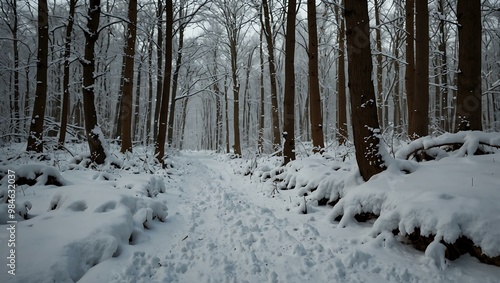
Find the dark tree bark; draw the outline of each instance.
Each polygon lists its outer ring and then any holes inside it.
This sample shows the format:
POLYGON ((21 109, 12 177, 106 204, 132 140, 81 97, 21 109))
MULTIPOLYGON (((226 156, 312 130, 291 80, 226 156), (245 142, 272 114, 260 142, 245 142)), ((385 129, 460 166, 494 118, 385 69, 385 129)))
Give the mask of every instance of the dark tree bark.
POLYGON ((38 47, 37 56, 38 60, 37 65, 35 100, 28 138, 27 145, 27 151, 34 151, 39 153, 43 152, 43 130, 46 104, 47 90, 47 79, 48 57, 49 24, 48 21, 48 8, 46 0, 40 0, 38 3, 38 47))
POLYGON ((120 111, 121 127, 121 153, 132 152, 132 138, 131 131, 132 127, 133 103, 133 93, 134 71, 134 64, 135 46, 136 36, 137 14, 137 0, 129 0, 128 17, 129 21, 126 34, 126 44, 124 54, 125 58, 124 75, 122 87, 122 95, 120 111))
MULTIPOLYGON (((345 22, 344 17, 340 15, 338 9, 336 5, 335 10, 337 17, 337 21, 340 25, 340 28, 338 34, 339 49, 338 70, 338 79, 337 83, 338 87, 338 102, 337 109, 338 114, 337 129, 338 127, 337 137, 339 144, 342 145, 346 142, 348 137, 347 118, 347 108, 346 87, 345 64, 345 22)), ((344 5, 344 1, 342 1, 342 6, 344 5)))
POLYGON ((380 25, 380 6, 384 3, 380 3, 378 0, 374 0, 374 5, 375 23, 376 29, 375 27, 376 43, 376 60, 377 64, 376 68, 377 88, 378 115, 380 120, 380 126, 385 127, 386 122, 384 118, 384 106, 386 102, 384 101, 383 88, 383 79, 382 56, 382 45, 380 25))
POLYGON ((369 28, 368 8, 367 1, 354 0, 350 0, 345 2, 345 15, 347 27, 346 33, 347 37, 349 87, 351 96, 351 101, 352 121, 357 163, 362 177, 365 181, 369 180, 372 176, 381 172, 385 169, 385 164, 379 152, 380 142, 378 135, 380 134, 380 128, 378 123, 376 99, 373 83, 371 79, 373 69, 371 55, 369 28))
POLYGON ((72 40, 71 36, 73 28, 74 22, 75 7, 78 0, 70 0, 69 9, 68 23, 66 29, 65 39, 64 56, 63 84, 63 97, 61 119, 61 123, 58 142, 59 146, 63 146, 65 142, 67 127, 68 117, 70 105, 70 87, 69 83, 70 75, 70 66, 71 44, 72 40))
MULTIPOLYGON (((264 152, 264 140, 265 118, 265 98, 264 75, 264 65, 263 42, 263 32, 261 29, 260 36, 259 50, 260 68, 260 104, 259 121, 258 144, 258 153, 261 154, 264 152)), ((262 13, 260 16, 262 22, 262 13)))
POLYGON ((457 8, 459 43, 459 58, 457 80, 457 85, 458 89, 457 94, 456 131, 474 130, 482 130, 482 103, 481 80, 481 27, 481 0, 458 0, 457 8))
POLYGON ((405 70, 405 85, 407 101, 408 127, 407 134, 411 135, 410 125, 412 118, 413 120, 415 89, 415 69, 414 46, 414 12, 415 0, 407 0, 405 8, 406 18, 405 28, 406 30, 406 62, 407 64, 405 70))
POLYGON ((447 42, 445 31, 445 21, 444 14, 445 4, 445 0, 439 0, 438 8, 438 12, 442 18, 439 24, 440 41, 438 48, 440 55, 441 60, 440 63, 440 73, 441 79, 440 86, 441 106, 441 125, 445 131, 450 131, 451 125, 451 117, 448 105, 449 104, 448 99, 449 92, 448 89, 448 82, 447 47, 446 48, 447 42))
POLYGON ((428 129, 429 119, 428 115, 429 105, 429 27, 428 6, 427 1, 416 1, 416 44, 415 67, 415 90, 412 104, 414 108, 409 110, 409 125, 408 133, 411 139, 428 135, 428 129))
POLYGON ((264 30, 267 45, 268 57, 268 62, 270 75, 271 95, 271 108, 272 106, 271 115, 272 113, 273 140, 272 141, 274 150, 278 150, 280 146, 280 141, 279 116, 277 93, 276 67, 276 63, 274 53, 274 43, 270 20, 270 13, 269 9, 268 0, 264 0, 262 1, 264 17, 264 23, 261 19, 261 24, 264 30))
POLYGON ((166 29, 165 38, 166 42, 165 53, 165 67, 163 88, 163 92, 161 100, 161 108, 159 122, 158 134, 155 143, 155 155, 158 160, 161 164, 164 164, 163 157, 164 159, 166 137, 167 125, 167 121, 168 107, 170 92, 171 83, 172 59, 172 44, 173 22, 173 13, 172 0, 167 0, 166 3, 166 29))
POLYGON ((163 33, 162 29, 163 13, 163 0, 158 0, 157 15, 157 73, 156 96, 156 100, 155 105, 154 116, 153 121, 154 119, 153 135, 156 141, 159 125, 160 110, 162 101, 162 87, 164 80, 163 81, 164 74, 162 73, 163 55, 163 49, 162 51, 163 43, 163 33))
POLYGON ((320 93, 318 73, 318 39, 317 32, 316 9, 316 2, 313 0, 308 0, 307 3, 309 43, 309 96, 310 110, 309 112, 310 116, 311 130, 314 152, 319 152, 324 149, 323 126, 321 99, 320 93))
POLYGON ((172 100, 170 106, 168 124, 167 143, 171 146, 173 146, 173 137, 174 119, 176 100, 178 81, 179 74, 182 63, 182 59, 184 43, 184 33, 185 25, 182 19, 184 17, 183 8, 182 10, 182 3, 179 8, 179 18, 180 20, 178 32, 179 32, 178 42, 178 46, 176 62, 175 69, 173 73, 172 84, 172 100))
POLYGON ((296 13, 296 0, 289 0, 287 4, 287 18, 285 44, 285 88, 284 99, 283 136, 285 140, 283 148, 283 163, 286 164, 292 160, 295 160, 295 91, 295 74, 294 70, 295 56, 295 35, 296 13))
POLYGON ((83 66, 83 85, 82 85, 85 128, 92 161, 97 164, 102 164, 105 162, 106 156, 102 142, 103 136, 102 132, 97 122, 97 115, 95 105, 95 94, 94 90, 95 84, 95 44, 99 36, 98 32, 100 17, 100 0, 89 0, 88 17, 87 28, 85 31, 85 36, 86 40, 85 45, 84 58, 81 62, 83 66))

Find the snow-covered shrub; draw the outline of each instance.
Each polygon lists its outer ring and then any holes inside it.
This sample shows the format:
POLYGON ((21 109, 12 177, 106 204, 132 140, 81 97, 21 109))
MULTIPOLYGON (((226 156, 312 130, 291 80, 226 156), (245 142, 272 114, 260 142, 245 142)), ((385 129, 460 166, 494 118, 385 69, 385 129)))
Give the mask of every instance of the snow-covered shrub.
MULTIPOLYGON (((20 165, 13 168, 9 168, 10 170, 15 171, 16 181, 16 186, 25 185, 33 186, 36 185, 48 185, 63 186, 71 184, 70 182, 66 180, 62 177, 57 169, 51 166, 40 164, 29 164, 25 165, 20 165)), ((5 186, 8 179, 4 177, 1 181, 1 185, 5 186)), ((5 167, 0 169, 0 171, 4 171, 5 167)))

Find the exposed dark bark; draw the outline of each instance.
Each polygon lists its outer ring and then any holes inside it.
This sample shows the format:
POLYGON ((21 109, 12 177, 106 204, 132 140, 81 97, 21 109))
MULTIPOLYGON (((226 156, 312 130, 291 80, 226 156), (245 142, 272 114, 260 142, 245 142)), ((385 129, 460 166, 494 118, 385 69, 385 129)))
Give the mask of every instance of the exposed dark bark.
POLYGON ((122 95, 120 111, 121 127, 121 153, 132 152, 132 137, 131 133, 132 127, 132 116, 134 112, 133 101, 134 64, 137 17, 137 0, 129 0, 128 18, 129 22, 127 26, 126 39, 126 44, 124 53, 125 59, 124 74, 122 87, 122 95))
POLYGON ((161 99, 161 108, 159 122, 158 134, 155 143, 155 155, 158 160, 161 164, 164 164, 163 157, 164 159, 166 137, 167 125, 167 119, 169 98, 170 94, 171 79, 172 63, 171 65, 172 57, 172 44, 173 22, 173 13, 172 0, 166 0, 166 27, 165 38, 166 42, 165 53, 165 67, 162 98, 161 99))
POLYGON ((154 114, 153 119, 154 122, 153 133, 154 138, 156 139, 159 127, 159 123, 160 111, 162 100, 162 86, 164 81, 163 79, 164 75, 162 71, 163 57, 163 33, 162 29, 163 15, 163 0, 158 0, 157 15, 157 75, 156 94, 156 98, 154 114))
POLYGON ((283 136, 285 140, 283 148, 283 163, 286 164, 292 160, 295 160, 295 83, 295 70, 294 66, 295 60, 295 35, 296 13, 296 0, 289 0, 287 4, 287 18, 285 44, 285 86, 284 99, 283 136))
MULTIPOLYGON (((337 136, 338 141, 340 145, 344 144, 347 140, 348 136, 347 119, 347 106, 346 87, 345 64, 345 22, 344 17, 340 14, 338 10, 338 6, 336 6, 335 10, 337 17, 337 21, 340 25, 340 28, 338 34, 339 49, 338 68, 338 79, 337 83, 338 87, 338 97, 337 110, 338 114, 337 129, 338 129, 337 136)), ((344 5, 344 1, 342 1, 342 6, 344 5)))
POLYGON ((70 104, 70 87, 69 83, 70 75, 70 66, 71 44, 72 40, 71 36, 73 28, 74 22, 75 7, 78 0, 70 0, 69 7, 69 13, 65 36, 64 57, 63 86, 63 97, 61 119, 61 125, 59 135, 59 140, 58 142, 59 146, 63 146, 65 142, 66 134, 70 104))
POLYGON ((410 128, 411 119, 413 119, 414 104, 415 90, 415 69, 414 46, 414 0, 407 0, 405 8, 406 18, 405 28, 406 30, 406 62, 407 64, 405 70, 405 85, 407 101, 408 125, 409 123, 407 134, 411 135, 410 128))
POLYGON ((271 107, 273 134, 273 139, 272 141, 274 150, 278 150, 280 146, 280 141, 279 118, 279 114, 277 94, 276 66, 276 64, 274 53, 274 43, 270 20, 270 13, 269 9, 268 0, 264 0, 262 1, 264 17, 264 22, 260 21, 263 28, 267 44, 268 58, 268 62, 270 75, 271 95, 271 107))
POLYGON ((385 169, 385 164, 379 152, 380 142, 379 138, 380 130, 378 122, 376 100, 374 88, 371 78, 373 69, 371 55, 369 28, 368 8, 367 1, 346 1, 345 6, 345 15, 347 27, 346 32, 347 38, 349 87, 351 96, 351 106, 353 131, 356 154, 356 158, 361 176, 365 181, 369 180, 372 176, 381 172, 385 169))
MULTIPOLYGON (((172 84, 172 100, 170 105, 168 125, 167 143, 171 146, 173 146, 173 134, 175 111, 176 100, 175 99, 177 94, 178 80, 180 70, 182 63, 182 59, 184 43, 184 32, 185 26, 181 20, 178 31, 179 33, 178 42, 178 46, 176 62, 175 69, 173 73, 172 84)), ((179 8, 179 18, 182 19, 184 15, 182 7, 182 3, 179 8)))
POLYGON ((481 1, 477 0, 458 0, 457 8, 459 43, 459 58, 457 80, 457 98, 456 131, 473 130, 482 130, 482 103, 481 80, 481 35, 481 5, 481 1))
POLYGON ((314 152, 319 152, 324 149, 323 125, 321 100, 319 84, 318 69, 318 37, 317 32, 316 9, 316 2, 313 0, 308 0, 307 3, 309 43, 309 94, 310 112, 309 110, 310 118, 311 130, 314 152))
POLYGON ((408 133, 411 139, 428 135, 428 131, 429 119, 428 115, 429 109, 429 20, 428 5, 426 1, 416 1, 416 44, 415 67, 415 90, 413 99, 413 108, 409 110, 409 125, 408 133))
POLYGON ((43 152, 43 130, 46 104, 47 90, 47 79, 48 57, 49 24, 48 21, 48 8, 46 0, 40 0, 38 3, 38 37, 37 66, 35 100, 33 111, 28 138, 27 147, 27 151, 43 152))
POLYGON ((94 91, 95 85, 95 44, 99 36, 98 32, 100 17, 100 0, 89 0, 88 17, 87 28, 85 31, 85 36, 86 40, 85 45, 84 58, 81 62, 83 66, 83 83, 82 87, 83 97, 83 105, 85 125, 86 134, 90 150, 91 158, 92 161, 97 164, 104 164, 106 157, 102 141, 102 132, 97 122, 97 115, 95 105, 95 95, 94 91))

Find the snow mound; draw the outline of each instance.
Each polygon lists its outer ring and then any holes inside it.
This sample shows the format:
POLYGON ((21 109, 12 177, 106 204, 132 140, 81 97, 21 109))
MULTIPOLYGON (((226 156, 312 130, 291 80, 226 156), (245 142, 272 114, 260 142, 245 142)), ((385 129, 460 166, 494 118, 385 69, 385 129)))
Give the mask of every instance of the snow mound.
MULTIPOLYGON (((421 235, 435 237, 435 241, 453 244, 461 235, 469 239, 489 257, 495 257, 500 256, 500 210, 498 204, 500 200, 500 194, 498 182, 500 178, 500 154, 469 156, 464 158, 448 157, 438 161, 427 162, 410 174, 404 174, 395 170, 388 170, 376 176, 369 181, 349 190, 333 209, 330 215, 331 220, 343 215, 338 226, 345 227, 355 222, 354 216, 363 213, 372 213, 379 216, 374 223, 371 234, 375 236, 386 231, 397 231, 402 235, 408 235, 412 233, 418 228, 421 235), (443 176, 454 176, 454 178, 443 178, 443 176), (469 168, 475 168, 474 173, 469 168)), ((428 251, 434 258, 437 252, 428 251)), ((442 267, 442 261, 434 260, 442 267)), ((435 249, 434 244, 426 248, 435 249)))
POLYGON ((118 190, 111 186, 90 187, 86 185, 71 185, 58 190, 51 199, 47 212, 17 224, 17 236, 18 242, 23 248, 18 250, 17 255, 19 259, 17 269, 22 271, 8 282, 76 282, 92 267, 110 258, 119 256, 123 245, 136 244, 144 239, 145 230, 154 228, 154 220, 165 221, 168 214, 166 205, 151 198, 138 195, 135 191, 125 190, 118 190), (32 241, 32 235, 37 235, 37 241, 32 241))
POLYGON ((14 174, 16 177, 16 185, 24 185, 26 184, 30 186, 50 185, 63 186, 70 185, 71 183, 62 177, 57 169, 51 166, 46 165, 42 164, 29 164, 25 165, 20 165, 16 167, 0 167, 0 175, 2 178, 1 183, 2 187, 7 185, 7 178, 5 178, 9 169, 15 172, 14 174))

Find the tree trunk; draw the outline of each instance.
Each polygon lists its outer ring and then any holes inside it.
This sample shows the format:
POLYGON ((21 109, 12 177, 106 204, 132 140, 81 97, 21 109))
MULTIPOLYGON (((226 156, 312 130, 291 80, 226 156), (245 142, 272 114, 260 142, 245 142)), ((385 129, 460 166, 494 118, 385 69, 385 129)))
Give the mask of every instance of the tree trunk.
MULTIPOLYGON (((260 36, 259 50, 260 68, 260 104, 259 121, 258 144, 258 153, 261 154, 264 152, 264 144, 265 114, 265 98, 264 75, 264 65, 263 42, 263 32, 261 29, 260 36)), ((262 22, 262 13, 260 16, 262 22)))
POLYGON ((46 0, 40 0, 38 3, 38 49, 37 56, 38 60, 37 65, 35 100, 33 111, 28 138, 27 147, 27 151, 34 151, 39 153, 43 152, 43 133, 45 112, 47 92, 47 79, 48 57, 48 42, 49 38, 48 8, 46 0))
POLYGON ((456 131, 475 130, 482 130, 482 103, 481 80, 481 19, 481 5, 479 0, 458 0, 457 7, 459 46, 459 58, 457 80, 457 98, 456 131))
POLYGON ((182 3, 179 8, 179 18, 180 20, 179 25, 179 29, 178 48, 177 53, 176 64, 172 80, 172 101, 170 105, 168 124, 167 143, 171 146, 173 146, 173 134, 175 111, 176 100, 175 100, 177 92, 179 74, 182 62, 182 57, 184 42, 184 30, 185 26, 182 20, 184 16, 182 7, 182 3))
POLYGON ((154 119, 153 135, 156 141, 159 126, 160 108, 162 104, 162 87, 164 74, 162 74, 162 70, 163 58, 162 56, 163 52, 162 48, 163 46, 163 33, 162 29, 163 13, 163 0, 158 0, 157 17, 157 77, 156 96, 156 100, 153 121, 154 119))
POLYGON ((441 113, 442 117, 440 117, 442 123, 440 123, 446 132, 450 132, 451 119, 448 104, 448 97, 449 93, 448 88, 448 78, 447 55, 447 43, 445 31, 444 8, 445 5, 444 0, 439 0, 438 12, 442 18, 439 24, 440 42, 438 48, 440 55, 441 60, 440 64, 441 66, 440 70, 441 74, 441 90, 440 94, 441 98, 441 113))
POLYGON ((68 23, 66 29, 64 55, 63 87, 63 98, 61 118, 61 123, 59 136, 59 140, 58 142, 59 146, 63 146, 65 142, 66 132, 67 128, 68 114, 70 106, 70 87, 69 83, 70 75, 70 66, 71 44, 71 37, 74 21, 75 7, 78 0, 70 0, 69 9, 68 23))
POLYGON ((233 98, 234 102, 233 111, 233 120, 234 140, 234 144, 233 146, 235 156, 241 156, 240 132, 239 123, 239 93, 240 87, 238 79, 237 52, 237 43, 236 38, 232 38, 230 41, 231 65, 233 86, 233 98))
POLYGON ((147 110, 145 114, 146 116, 145 122, 146 122, 145 136, 146 140, 146 145, 149 145, 152 139, 151 127, 152 123, 153 103, 153 62, 152 58, 153 54, 153 35, 154 33, 153 28, 150 35, 150 39, 148 49, 148 73, 147 71, 148 79, 148 95, 147 110))
POLYGON ((415 80, 415 91, 413 99, 413 108, 409 114, 409 131, 408 131, 410 138, 415 138, 429 135, 428 132, 429 119, 428 115, 429 109, 429 28, 428 5, 426 1, 416 1, 416 35, 415 80))
POLYGON ((319 152, 324 149, 323 126, 321 99, 319 86, 318 69, 318 37, 317 32, 316 9, 316 2, 313 0, 308 0, 307 3, 309 43, 309 94, 310 112, 309 110, 310 118, 311 130, 314 152, 319 152))
POLYGON ((88 17, 87 28, 85 31, 85 39, 86 37, 84 59, 82 60, 83 70, 83 83, 82 87, 83 97, 83 103, 86 133, 90 150, 91 158, 92 161, 97 164, 104 164, 106 157, 102 142, 103 142, 103 134, 97 123, 97 115, 94 103, 95 99, 94 87, 95 89, 95 44, 99 36, 98 32, 100 16, 100 0, 89 0, 88 17))
POLYGON ((406 21, 405 25, 406 33, 406 62, 407 64, 405 70, 405 84, 407 103, 408 127, 407 132, 410 137, 411 133, 410 124, 413 123, 412 118, 413 120, 415 89, 415 69, 414 46, 414 0, 407 0, 405 8, 406 16, 406 21))
MULTIPOLYGON (((141 56, 138 66, 137 70, 136 83, 135 90, 134 109, 133 114, 134 121, 133 119, 132 141, 136 140, 134 137, 137 135, 137 140, 138 140, 142 139, 140 137, 141 128, 139 126, 141 117, 140 112, 141 107, 140 103, 141 99, 141 91, 142 69, 142 63, 143 57, 141 56)), ((146 115, 147 111, 145 111, 146 115)))
POLYGON ((382 145, 379 139, 380 131, 378 121, 376 100, 374 88, 372 80, 372 66, 370 42, 369 27, 368 8, 367 1, 346 1, 345 8, 345 14, 347 27, 348 70, 349 86, 351 97, 351 102, 352 120, 356 158, 361 176, 365 181, 369 180, 372 176, 383 171, 385 167, 382 157, 379 152, 379 147, 382 145))
POLYGON ((380 119, 380 123, 381 127, 385 127, 386 122, 383 117, 384 117, 384 106, 387 101, 384 101, 383 88, 383 84, 382 53, 382 46, 380 26, 380 5, 378 0, 374 0, 374 5, 375 23, 376 29, 375 27, 376 41, 376 52, 377 50, 376 59, 377 65, 376 69, 377 85, 377 95, 378 111, 378 115, 380 119))
POLYGON ((155 155, 159 162, 164 166, 164 161, 163 161, 165 149, 166 134, 167 126, 167 119, 168 107, 170 92, 171 81, 172 57, 172 43, 173 21, 173 13, 172 0, 166 0, 166 18, 167 16, 165 38, 166 42, 165 53, 165 67, 163 89, 163 94, 161 100, 161 108, 159 122, 158 135, 156 139, 155 146, 155 155))
POLYGON ((285 140, 283 150, 283 163, 284 165, 293 160, 295 160, 295 87, 295 74, 294 70, 295 58, 295 43, 296 5, 296 0, 289 0, 287 4, 287 19, 285 43, 285 88, 284 99, 283 136, 285 140))
MULTIPOLYGON (((347 119, 347 108, 346 87, 345 64, 345 21, 343 16, 341 16, 338 10, 338 6, 336 6, 335 10, 337 17, 337 22, 341 26, 338 35, 339 48, 338 69, 338 102, 337 104, 338 112, 337 129, 338 127, 337 137, 339 145, 343 145, 347 140, 348 136, 347 119)), ((342 6, 344 6, 344 1, 342 1, 342 6)))
POLYGON ((130 0, 129 2, 128 17, 129 21, 126 34, 126 44, 124 54, 125 58, 124 75, 122 89, 122 95, 120 111, 121 127, 121 153, 132 152, 132 139, 131 135, 133 108, 133 92, 134 70, 134 62, 137 18, 137 0, 130 0))
POLYGON ((268 0, 264 0, 262 1, 264 16, 264 23, 260 22, 264 29, 264 32, 267 44, 268 56, 268 60, 270 76, 271 94, 271 106, 273 134, 273 150, 278 150, 280 146, 280 142, 279 117, 279 112, 277 94, 276 65, 274 53, 274 46, 273 35, 270 22, 270 13, 268 4, 268 0))
POLYGON ((20 119, 20 106, 21 100, 20 102, 19 73, 19 59, 18 36, 18 20, 17 5, 17 1, 12 1, 13 19, 11 30, 13 39, 12 42, 13 46, 14 66, 14 86, 13 109, 14 113, 13 118, 14 118, 13 123, 13 130, 15 134, 21 133, 21 125, 23 124, 20 119))

